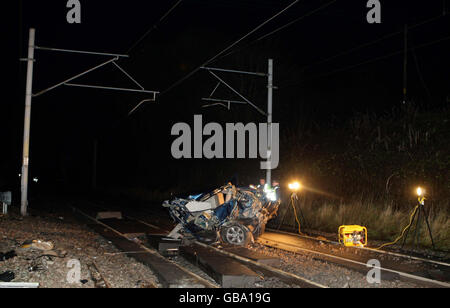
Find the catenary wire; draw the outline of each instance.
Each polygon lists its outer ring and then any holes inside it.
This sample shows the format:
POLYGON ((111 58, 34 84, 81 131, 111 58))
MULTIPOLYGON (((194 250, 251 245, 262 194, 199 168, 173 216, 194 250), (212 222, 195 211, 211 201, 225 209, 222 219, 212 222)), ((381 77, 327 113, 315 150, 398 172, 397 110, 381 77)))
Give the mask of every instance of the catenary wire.
POLYGON ((128 54, 129 53, 140 43, 153 31, 158 28, 159 24, 170 15, 170 13, 184 0, 180 0, 176 2, 156 23, 152 25, 152 27, 147 30, 134 44, 130 46, 126 53, 128 54))
POLYGON ((282 14, 300 1, 301 0, 295 0, 290 4, 282 10, 267 20, 239 39, 211 58, 198 67, 182 78, 174 83, 161 93, 160 96, 164 95, 183 82, 189 78, 197 72, 203 67, 209 64, 217 58, 238 44, 252 34, 277 17, 282 14))
POLYGON ((216 60, 216 61, 224 58, 241 50, 245 49, 262 40, 296 23, 316 13, 337 2, 337 0, 333 0, 311 11, 282 26, 268 33, 261 36, 255 40, 243 47, 229 52, 216 60))
MULTIPOLYGON (((281 85, 280 88, 283 88, 291 86, 298 85, 308 80, 319 78, 331 75, 340 72, 348 70, 356 67, 374 62, 394 56, 400 54, 404 52, 404 50, 400 50, 386 55, 374 58, 355 64, 341 68, 328 72, 315 76, 315 77, 303 80, 302 81, 289 84, 281 85)), ((413 49, 417 49, 430 46, 450 39, 450 35, 437 40, 419 45, 414 47, 415 48, 413 49)), ((411 51, 413 48, 409 48, 408 51, 411 51)))

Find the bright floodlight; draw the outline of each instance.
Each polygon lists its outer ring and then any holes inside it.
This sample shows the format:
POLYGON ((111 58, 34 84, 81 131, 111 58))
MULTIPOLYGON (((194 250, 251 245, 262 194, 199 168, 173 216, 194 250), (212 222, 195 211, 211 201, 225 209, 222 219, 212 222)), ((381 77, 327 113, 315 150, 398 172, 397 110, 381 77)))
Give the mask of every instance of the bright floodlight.
POLYGON ((417 190, 417 194, 418 196, 422 196, 424 192, 422 188, 420 187, 418 187, 417 190))
POLYGON ((290 183, 288 186, 290 190, 297 191, 300 189, 301 189, 301 184, 298 182, 292 182, 294 183, 290 183))
POLYGON ((272 191, 266 192, 266 197, 271 201, 276 201, 277 199, 276 193, 275 190, 270 190, 272 191))

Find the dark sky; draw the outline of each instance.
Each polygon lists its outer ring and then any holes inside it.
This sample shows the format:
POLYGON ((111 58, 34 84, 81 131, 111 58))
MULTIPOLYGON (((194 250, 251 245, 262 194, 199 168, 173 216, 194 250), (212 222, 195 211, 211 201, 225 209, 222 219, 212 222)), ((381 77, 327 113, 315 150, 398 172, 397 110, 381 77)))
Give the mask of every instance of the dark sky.
MULTIPOLYGON (((150 186, 165 183, 186 173, 196 172, 200 169, 214 167, 214 163, 204 161, 186 164, 172 160, 170 153, 170 127, 181 120, 191 122, 194 114, 203 114, 206 122, 263 122, 263 118, 248 106, 235 106, 231 112, 220 109, 202 109, 201 98, 209 95, 217 82, 202 70, 166 93, 169 87, 292 2, 285 0, 185 0, 130 52, 130 58, 118 62, 147 89, 165 92, 155 104, 148 104, 129 117, 125 117, 129 110, 148 95, 62 87, 33 100, 31 153, 33 166, 31 172, 52 180, 59 179, 76 185, 89 183, 93 139, 99 139, 99 178, 106 183, 129 185, 144 181, 150 186)), ((366 0, 339 0, 265 39, 254 41, 262 36, 331 2, 303 0, 230 50, 232 54, 215 62, 212 66, 265 72, 268 58, 273 58, 275 65, 275 85, 279 87, 274 96, 274 120, 284 128, 303 119, 326 123, 332 118, 344 120, 355 111, 371 111, 381 113, 401 103, 403 75, 403 27, 426 22, 409 31, 408 40, 409 47, 408 58, 408 77, 409 99, 430 109, 444 104, 449 93, 449 48, 450 24, 448 15, 444 16, 446 1, 382 1, 382 23, 369 25, 366 20, 366 0), (389 38, 323 62, 322 61, 351 49, 391 34, 389 38)), ((11 76, 6 84, 13 98, 2 102, 1 112, 6 148, 1 167, 9 180, 20 171, 26 64, 18 62, 18 58, 25 57, 29 27, 36 27, 36 45, 41 46, 115 53, 124 53, 178 1, 172 0, 130 1, 81 0, 82 24, 67 24, 66 19, 66 1, 42 1, 22 0, 12 4, 8 11, 11 16, 17 16, 7 28, 8 50, 3 60, 11 69, 11 76)), ((37 50, 35 56, 33 88, 34 93, 105 61, 108 57, 65 54, 37 50)), ((261 108, 266 109, 266 85, 264 79, 223 74, 226 79, 261 108)), ((132 83, 110 65, 83 78, 77 82, 106 86, 133 87, 132 83)), ((236 99, 232 93, 222 89, 216 94, 225 98, 236 99)), ((221 171, 226 177, 234 172, 231 162, 222 162, 229 173, 221 171)))

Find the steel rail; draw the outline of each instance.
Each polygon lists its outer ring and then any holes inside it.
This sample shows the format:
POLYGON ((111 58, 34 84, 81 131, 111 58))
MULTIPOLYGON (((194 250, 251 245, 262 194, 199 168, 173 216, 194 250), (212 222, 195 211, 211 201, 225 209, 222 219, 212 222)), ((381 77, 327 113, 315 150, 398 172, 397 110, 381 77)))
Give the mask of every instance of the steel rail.
MULTIPOLYGON (((203 247, 212 249, 221 254, 251 265, 265 269, 267 271, 275 273, 279 275, 321 288, 326 288, 328 287, 311 281, 305 278, 296 275, 246 258, 211 246, 197 241, 195 243, 203 247)), ((257 241, 263 245, 287 251, 296 252, 302 251, 345 262, 355 264, 367 268, 367 264, 362 262, 317 251, 282 242, 278 242, 273 240, 261 239, 257 241), (282 246, 288 246, 284 248, 284 250, 282 246)), ((441 287, 450 288, 450 283, 435 280, 391 269, 380 267, 373 267, 384 271, 393 273, 405 278, 433 285, 437 285, 441 287)), ((430 260, 394 253, 376 250, 368 248, 353 248, 355 249, 359 249, 377 252, 378 253, 387 254, 399 257, 408 258, 420 261, 432 263, 446 266, 450 266, 450 264, 447 263, 430 260)), ((267 231, 284 234, 293 235, 302 238, 330 243, 336 245, 340 243, 328 240, 322 240, 308 236, 300 235, 293 233, 266 228, 267 231)), ((136 219, 129 216, 128 217, 132 219, 136 219)), ((148 212, 142 209, 143 212, 148 212)))
MULTIPOLYGON (((155 225, 148 223, 137 218, 133 216, 128 215, 128 214, 126 215, 122 213, 123 217, 125 217, 132 220, 136 220, 138 222, 148 226, 155 229, 160 229, 161 231, 161 228, 155 225)), ((87 202, 93 206, 105 211, 109 211, 112 209, 104 207, 103 205, 99 205, 98 203, 90 202, 91 201, 87 202)))
MULTIPOLYGON (((328 288, 328 287, 319 283, 314 282, 305 278, 282 270, 244 257, 227 251, 222 250, 200 242, 196 241, 195 240, 195 244, 205 248, 211 249, 216 252, 226 257, 230 257, 238 261, 258 267, 268 272, 272 273, 273 276, 282 276, 287 279, 294 280, 303 285, 305 284, 317 288, 328 288)), ((88 202, 95 206, 104 210, 112 210, 107 208, 96 203, 88 202)), ((155 226, 148 224, 133 217, 128 215, 123 216, 138 221, 155 228, 155 226)))
POLYGON ((211 249, 227 257, 230 257, 239 261, 261 268, 276 275, 273 276, 280 275, 286 278, 295 280, 302 284, 306 284, 313 287, 318 288, 328 288, 327 286, 320 284, 299 276, 268 265, 240 256, 236 254, 231 253, 227 251, 221 250, 215 247, 197 241, 194 243, 202 247, 211 249))
MULTIPOLYGON (((365 250, 375 252, 380 254, 393 255, 391 256, 401 257, 406 259, 410 259, 443 266, 450 267, 450 263, 427 259, 398 253, 381 250, 379 250, 367 247, 349 247, 347 248, 365 250)), ((318 239, 314 237, 309 236, 301 235, 295 233, 279 230, 268 228, 266 228, 266 230, 271 232, 284 234, 296 236, 302 238, 308 239, 320 242, 320 241, 325 242, 332 244, 339 245, 339 243, 334 241, 328 240, 318 239)))
MULTIPOLYGON (((141 248, 147 252, 157 257, 165 260, 171 263, 189 275, 201 282, 206 286, 210 288, 218 288, 217 286, 196 274, 169 259, 165 258, 156 251, 145 246, 145 245, 132 241, 135 243, 141 248)), ((104 227, 117 234, 125 239, 130 240, 126 236, 117 230, 87 214, 82 211, 75 206, 71 206, 71 209, 92 221, 104 227)))
MULTIPOLYGON (((260 238, 258 241, 262 245, 283 250, 297 253, 301 251, 314 254, 331 259, 333 259, 362 266, 367 267, 366 263, 361 262, 333 255, 305 248, 299 247, 295 245, 278 241, 260 238)), ((419 281, 430 284, 436 285, 447 288, 450 288, 450 283, 435 280, 411 274, 391 269, 375 266, 372 267, 380 270, 397 274, 402 277, 419 281)))

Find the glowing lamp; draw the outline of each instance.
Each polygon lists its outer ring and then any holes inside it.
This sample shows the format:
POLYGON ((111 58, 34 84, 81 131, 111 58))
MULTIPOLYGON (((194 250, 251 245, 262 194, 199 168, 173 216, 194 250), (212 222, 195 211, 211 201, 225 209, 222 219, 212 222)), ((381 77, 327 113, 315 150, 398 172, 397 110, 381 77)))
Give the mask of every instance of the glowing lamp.
POLYGON ((423 196, 424 192, 424 190, 420 187, 418 187, 416 193, 417 191, 417 195, 420 196, 418 197, 423 196))
POLYGON ((292 183, 291 183, 288 185, 289 189, 293 191, 297 191, 301 189, 301 184, 298 182, 294 182, 292 183))
POLYGON ((275 201, 277 200, 277 196, 275 190, 270 191, 266 192, 266 196, 268 200, 269 199, 271 201, 275 201))

